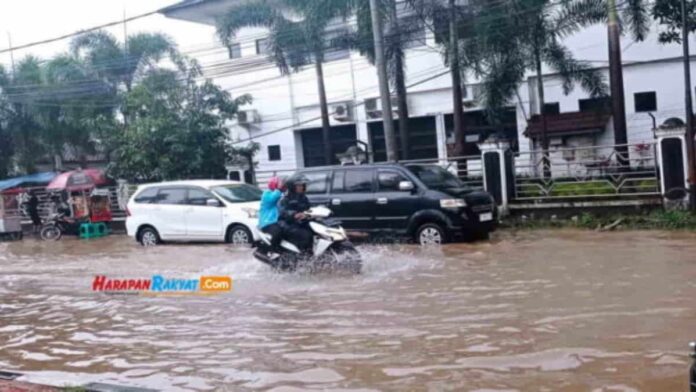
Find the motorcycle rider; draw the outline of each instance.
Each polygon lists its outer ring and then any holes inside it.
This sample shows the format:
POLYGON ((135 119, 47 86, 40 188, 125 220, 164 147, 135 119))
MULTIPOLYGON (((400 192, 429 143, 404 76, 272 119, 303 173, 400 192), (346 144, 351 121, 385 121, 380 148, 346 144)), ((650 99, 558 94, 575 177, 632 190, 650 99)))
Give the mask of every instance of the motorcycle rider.
POLYGON ((301 250, 305 252, 311 251, 313 237, 313 233, 306 225, 304 212, 311 208, 310 202, 305 194, 308 180, 303 176, 299 176, 288 183, 288 193, 281 201, 280 215, 284 225, 283 236, 289 241, 294 244, 301 250))
POLYGON ((268 184, 268 189, 264 191, 261 197, 259 215, 259 221, 258 226, 261 231, 271 235, 271 247, 275 250, 279 249, 279 245, 282 239, 283 231, 282 226, 278 223, 279 213, 279 202, 283 196, 282 192, 284 185, 279 177, 272 177, 268 184))

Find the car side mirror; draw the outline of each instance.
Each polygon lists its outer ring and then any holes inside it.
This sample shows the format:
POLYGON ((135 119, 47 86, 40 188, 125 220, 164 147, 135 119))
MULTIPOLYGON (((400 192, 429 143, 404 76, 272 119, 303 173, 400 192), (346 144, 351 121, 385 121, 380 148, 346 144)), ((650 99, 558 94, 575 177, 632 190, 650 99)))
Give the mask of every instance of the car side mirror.
POLYGON ((398 185, 398 189, 401 191, 413 191, 415 188, 413 182, 409 181, 400 181, 398 185))
POLYGON ((222 205, 222 204, 219 200, 212 198, 206 200, 206 206, 217 207, 221 207, 222 205))

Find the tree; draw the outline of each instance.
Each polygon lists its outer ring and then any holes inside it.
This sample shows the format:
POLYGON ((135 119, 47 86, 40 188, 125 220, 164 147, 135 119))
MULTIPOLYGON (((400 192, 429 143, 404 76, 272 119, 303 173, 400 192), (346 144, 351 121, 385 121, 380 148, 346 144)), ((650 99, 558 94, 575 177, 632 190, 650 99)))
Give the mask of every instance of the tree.
MULTIPOLYGON (((653 5, 651 12, 654 19, 657 20, 661 28, 658 38, 660 42, 665 44, 670 43, 681 43, 682 39, 681 35, 682 25, 682 19, 681 0, 656 0, 653 5)), ((696 2, 692 1, 686 1, 687 11, 689 18, 688 24, 690 33, 696 32, 696 2)))
POLYGON ((264 1, 255 1, 230 8, 217 22, 217 33, 222 43, 227 46, 231 45, 237 32, 242 28, 255 26, 268 28, 270 32, 268 39, 268 56, 284 75, 314 63, 317 79, 317 86, 320 106, 325 163, 329 165, 332 161, 332 150, 330 140, 330 123, 323 71, 324 55, 327 48, 324 32, 332 17, 338 14, 340 1, 282 0, 279 5, 300 18, 298 22, 285 17, 277 5, 273 7, 264 1))
MULTIPOLYGON (((420 26, 409 25, 407 21, 397 16, 397 4, 395 0, 388 0, 380 3, 382 7, 379 12, 383 19, 383 24, 388 27, 384 45, 390 86, 393 90, 397 98, 397 107, 400 144, 400 159, 409 159, 409 145, 408 141, 409 129, 409 115, 407 97, 405 55, 405 48, 408 43, 415 39, 419 31, 420 26)), ((332 46, 347 48, 359 51, 361 55, 365 56, 371 64, 375 65, 375 53, 369 0, 346 1, 345 6, 345 12, 355 11, 357 22, 357 29, 341 35, 332 40, 332 46)))
POLYGON ((8 84, 9 76, 2 65, 0 63, 0 179, 8 177, 13 173, 13 157, 14 153, 13 148, 13 141, 8 129, 6 129, 6 125, 8 122, 11 111, 7 101, 5 100, 2 88, 8 84))
MULTIPOLYGON (((475 43, 478 38, 475 27, 478 23, 477 18, 473 17, 475 13, 474 9, 479 6, 475 0, 470 2, 465 6, 461 6, 454 0, 409 0, 410 4, 417 12, 422 20, 435 36, 435 40, 441 49, 444 62, 450 69, 450 75, 452 82, 452 93, 454 144, 454 155, 461 156, 469 153, 465 146, 465 121, 462 101, 466 90, 464 86, 468 71, 474 66, 478 50, 475 43)), ((461 160, 459 163, 466 172, 466 160, 461 160)))
MULTIPOLYGON (((66 152, 78 158, 83 166, 86 166, 88 155, 93 155, 99 152, 101 147, 97 140, 104 136, 104 129, 112 130, 117 125, 113 114, 118 105, 118 95, 110 86, 90 73, 86 66, 79 59, 67 54, 59 54, 47 62, 43 68, 45 84, 41 101, 37 103, 38 120, 45 130, 43 140, 52 156, 61 157, 66 152)), ((60 160, 56 159, 55 169, 60 169, 57 164, 60 160)))
POLYGON ((228 130, 225 123, 235 117, 239 106, 250 102, 251 98, 247 94, 233 99, 228 93, 209 81, 198 84, 195 80, 201 77, 200 67, 194 62, 187 62, 186 71, 166 69, 155 69, 148 71, 126 96, 125 100, 133 110, 131 116, 132 120, 124 132, 116 134, 112 141, 114 150, 112 163, 108 170, 116 177, 139 181, 154 181, 185 178, 222 178, 226 173, 225 165, 228 159, 228 130))
MULTIPOLYGON (((162 60, 166 58, 179 67, 184 67, 183 59, 178 51, 175 43, 167 36, 161 33, 139 33, 128 36, 124 42, 119 42, 115 36, 105 30, 99 30, 76 36, 70 43, 71 53, 84 64, 92 76, 99 78, 110 85, 116 91, 124 90, 129 93, 132 89, 134 82, 149 71, 157 68, 162 60)), ((124 125, 128 126, 129 116, 128 106, 124 104, 121 108, 124 125)))
POLYGON ((614 0, 575 0, 566 5, 566 11, 582 17, 573 19, 573 23, 568 23, 563 27, 575 30, 593 24, 607 24, 609 60, 609 68, 612 105, 612 115, 616 145, 625 145, 616 148, 620 165, 626 165, 628 157, 627 136, 623 75, 622 55, 620 37, 622 32, 628 31, 634 41, 641 41, 645 39, 650 27, 650 12, 648 8, 648 2, 644 0, 629 0, 621 2, 614 0))
POLYGON ((4 94, 4 110, 5 115, 4 138, 12 141, 11 151, 13 152, 15 162, 10 164, 10 166, 15 164, 22 173, 32 173, 36 171, 36 165, 38 161, 45 153, 45 149, 40 138, 43 132, 41 125, 36 121, 38 112, 37 102, 41 99, 44 82, 40 60, 32 56, 28 56, 18 62, 14 73, 10 76, 6 75, 0 77, 0 86, 4 94))
POLYGON ((183 65, 181 57, 174 42, 167 36, 161 33, 139 33, 128 36, 125 42, 119 42, 113 34, 103 30, 99 30, 76 36, 70 43, 70 48, 73 55, 84 62, 92 73, 107 81, 116 88, 124 87, 126 91, 131 91, 134 81, 140 76, 157 67, 161 60, 168 58, 174 63, 183 65))
POLYGON ((509 1, 509 5, 493 12, 501 15, 484 15, 483 20, 496 20, 495 30, 483 29, 483 43, 487 46, 484 50, 489 52, 484 56, 483 65, 484 106, 495 113, 499 113, 517 91, 517 86, 524 80, 527 71, 535 72, 535 77, 538 102, 538 111, 542 125, 541 144, 545 160, 544 171, 548 176, 548 136, 546 130, 546 120, 543 75, 543 65, 558 73, 561 79, 564 94, 568 94, 577 83, 592 97, 605 96, 607 89, 603 75, 589 63, 575 59, 569 49, 560 42, 568 30, 568 26, 583 15, 574 13, 569 9, 559 11, 552 9, 552 2, 548 0, 509 1))

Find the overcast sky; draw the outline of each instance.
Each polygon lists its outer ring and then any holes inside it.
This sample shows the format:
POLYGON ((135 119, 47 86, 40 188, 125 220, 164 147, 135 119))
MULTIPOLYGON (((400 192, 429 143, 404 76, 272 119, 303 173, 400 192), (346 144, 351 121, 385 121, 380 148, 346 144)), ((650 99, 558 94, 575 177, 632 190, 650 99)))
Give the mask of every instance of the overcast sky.
MULTIPOLYGON (((132 16, 159 9, 178 2, 177 0, 7 0, 0 0, 0 49, 9 48, 7 32, 11 34, 13 47, 74 32, 78 30, 123 19, 124 8, 127 16, 132 16)), ((128 34, 140 31, 161 31, 171 36, 178 44, 181 50, 188 52, 195 49, 210 48, 215 41, 213 28, 199 24, 170 19, 158 14, 127 23, 128 34)), ((29 53, 46 59, 56 53, 67 50, 69 39, 53 43, 15 51, 14 56, 16 62, 29 53)), ((123 35, 123 25, 108 29, 121 39, 123 35)), ((0 62, 9 66, 10 58, 8 53, 1 53, 0 62)))

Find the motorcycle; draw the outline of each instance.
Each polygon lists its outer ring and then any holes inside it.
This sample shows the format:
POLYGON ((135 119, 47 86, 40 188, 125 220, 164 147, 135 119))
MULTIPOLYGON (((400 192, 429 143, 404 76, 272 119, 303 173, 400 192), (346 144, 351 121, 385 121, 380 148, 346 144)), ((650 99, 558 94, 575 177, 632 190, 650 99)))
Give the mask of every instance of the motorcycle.
POLYGON ((281 241, 279 250, 271 248, 271 236, 261 231, 257 232, 259 240, 252 245, 256 250, 253 256, 258 260, 270 266, 277 271, 285 272, 304 271, 312 273, 321 272, 346 272, 357 274, 361 273, 362 263, 362 258, 360 254, 349 240, 344 229, 340 225, 340 221, 330 219, 331 210, 322 206, 312 208, 304 213, 306 217, 306 223, 314 235, 313 245, 311 254, 305 254, 294 244, 286 240, 281 241))
POLYGON ((41 228, 40 233, 41 238, 46 241, 56 241, 60 240, 63 234, 72 234, 77 235, 79 232, 79 227, 82 221, 68 219, 64 213, 55 213, 50 215, 41 228))

